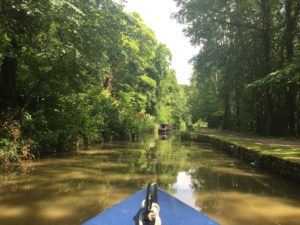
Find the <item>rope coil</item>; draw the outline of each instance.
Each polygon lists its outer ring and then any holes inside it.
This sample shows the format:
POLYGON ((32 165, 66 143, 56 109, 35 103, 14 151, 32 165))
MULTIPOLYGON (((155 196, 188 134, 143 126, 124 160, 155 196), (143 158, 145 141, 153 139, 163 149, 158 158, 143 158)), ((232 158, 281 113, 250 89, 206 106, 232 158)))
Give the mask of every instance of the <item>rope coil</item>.
POLYGON ((157 186, 155 183, 151 183, 148 185, 146 199, 142 201, 142 209, 139 216, 139 225, 161 225, 161 220, 159 216, 160 207, 159 206, 157 202, 157 186))
POLYGON ((149 213, 146 212, 145 207, 145 200, 143 200, 142 203, 143 210, 141 212, 139 216, 139 225, 161 225, 161 220, 159 215, 160 209, 159 205, 156 203, 152 203, 152 205, 151 209, 149 213))

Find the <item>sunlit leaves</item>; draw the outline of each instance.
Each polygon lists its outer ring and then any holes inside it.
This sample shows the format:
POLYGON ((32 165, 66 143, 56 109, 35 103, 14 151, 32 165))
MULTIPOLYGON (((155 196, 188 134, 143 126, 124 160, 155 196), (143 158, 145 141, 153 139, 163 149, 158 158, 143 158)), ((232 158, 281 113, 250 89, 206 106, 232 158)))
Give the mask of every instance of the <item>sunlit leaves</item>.
MULTIPOLYGON (((13 59, 16 64, 16 73, 11 85, 15 88, 16 101, 15 110, 18 118, 25 118, 24 115, 30 115, 31 120, 21 121, 24 138, 33 138, 38 147, 44 151, 57 151, 73 148, 76 141, 82 138, 86 143, 90 140, 98 141, 115 138, 133 138, 144 129, 150 129, 154 124, 159 108, 155 106, 160 102, 162 108, 167 107, 170 112, 167 121, 176 122, 172 117, 176 108, 175 96, 179 93, 174 73, 170 68, 171 53, 166 47, 158 43, 154 34, 136 13, 129 15, 123 11, 122 5, 110 0, 89 0, 85 1, 65 0, 55 0, 35 1, 31 0, 17 1, 2 0, 4 4, 0 4, 0 67, 6 59, 13 59)), ((4 75, 0 69, 1 76, 0 83, 1 88, 6 86, 10 82, 2 83, 4 75)))
POLYGON ((140 78, 143 84, 142 85, 144 84, 145 85, 151 89, 155 89, 156 87, 156 82, 155 80, 151 78, 146 75, 142 75, 144 76, 140 76, 142 77, 140 78))

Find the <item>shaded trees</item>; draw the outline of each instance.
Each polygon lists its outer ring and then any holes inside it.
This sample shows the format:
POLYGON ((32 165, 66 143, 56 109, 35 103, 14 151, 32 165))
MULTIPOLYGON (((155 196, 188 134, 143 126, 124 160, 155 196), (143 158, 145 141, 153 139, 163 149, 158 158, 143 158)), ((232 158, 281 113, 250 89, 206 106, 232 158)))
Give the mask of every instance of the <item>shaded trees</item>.
POLYGON ((236 0, 224 1, 211 1, 199 0, 195 1, 181 0, 175 0, 180 8, 175 17, 181 22, 187 24, 186 33, 194 44, 201 44, 203 48, 194 60, 195 70, 193 78, 193 92, 198 93, 191 97, 189 101, 195 101, 194 98, 199 98, 202 105, 197 104, 191 107, 194 115, 197 110, 201 116, 209 105, 216 107, 211 112, 201 117, 209 121, 209 117, 222 114, 222 122, 217 118, 213 118, 219 122, 213 126, 221 126, 226 129, 236 129, 256 131, 261 134, 282 135, 299 135, 299 110, 297 105, 299 93, 299 80, 297 80, 297 58, 299 54, 299 36, 296 35, 299 30, 299 2, 292 0, 278 0, 240 1, 236 0), (213 99, 218 99, 214 103, 213 99))

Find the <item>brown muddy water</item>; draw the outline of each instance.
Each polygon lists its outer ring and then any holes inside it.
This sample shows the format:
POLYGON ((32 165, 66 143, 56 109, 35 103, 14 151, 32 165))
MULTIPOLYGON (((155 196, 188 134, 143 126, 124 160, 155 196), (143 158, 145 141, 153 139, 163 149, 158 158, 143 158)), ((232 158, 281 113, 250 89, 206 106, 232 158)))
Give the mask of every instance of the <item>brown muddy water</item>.
POLYGON ((58 156, 39 160, 17 166, 11 166, 1 167, 0 178, 0 225, 77 225, 108 208, 144 187, 151 181, 156 181, 159 186, 191 206, 196 208, 223 225, 300 225, 300 186, 260 171, 215 150, 211 146, 192 143, 180 143, 173 138, 168 140, 160 140, 154 137, 150 137, 137 143, 121 142, 101 145, 85 151, 80 151, 70 155, 58 156))

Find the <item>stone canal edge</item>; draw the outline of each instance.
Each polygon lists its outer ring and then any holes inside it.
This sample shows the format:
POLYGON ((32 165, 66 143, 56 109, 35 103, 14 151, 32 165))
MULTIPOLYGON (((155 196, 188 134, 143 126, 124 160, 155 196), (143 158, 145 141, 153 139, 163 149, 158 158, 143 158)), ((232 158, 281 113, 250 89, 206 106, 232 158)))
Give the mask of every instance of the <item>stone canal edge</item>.
POLYGON ((180 135, 181 140, 186 141, 194 141, 200 143, 209 143, 218 150, 220 150, 240 160, 248 163, 255 167, 260 168, 271 173, 287 179, 293 182, 300 183, 300 163, 291 161, 272 155, 262 153, 256 150, 252 149, 227 141, 222 140, 218 138, 207 135, 199 134, 195 136, 190 135, 186 135, 186 132, 180 135))

